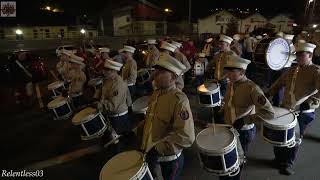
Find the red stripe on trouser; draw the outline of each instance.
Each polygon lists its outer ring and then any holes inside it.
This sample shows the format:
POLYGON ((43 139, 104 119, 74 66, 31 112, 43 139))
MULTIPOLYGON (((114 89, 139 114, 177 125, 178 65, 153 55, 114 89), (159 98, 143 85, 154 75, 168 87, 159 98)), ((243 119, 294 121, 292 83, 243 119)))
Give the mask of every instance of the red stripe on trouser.
POLYGON ((171 177, 171 180, 174 180, 174 178, 176 175, 179 168, 179 161, 177 158, 176 164, 176 168, 175 168, 171 177))

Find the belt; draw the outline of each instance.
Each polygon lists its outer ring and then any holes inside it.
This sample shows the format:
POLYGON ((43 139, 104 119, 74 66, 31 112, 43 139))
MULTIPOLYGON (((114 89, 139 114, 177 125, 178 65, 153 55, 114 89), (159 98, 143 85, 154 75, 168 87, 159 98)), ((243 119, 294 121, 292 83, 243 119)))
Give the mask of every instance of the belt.
POLYGON ((255 124, 253 122, 252 124, 248 124, 242 125, 244 126, 240 129, 243 130, 249 130, 253 128, 254 128, 255 124))
POLYGON ((128 113, 128 109, 127 111, 117 114, 107 115, 109 117, 117 117, 122 116, 128 113))
POLYGON ((315 112, 315 109, 307 109, 309 110, 304 110, 300 112, 302 113, 310 113, 315 112))
POLYGON ((158 158, 158 162, 167 162, 172 161, 178 159, 181 155, 182 152, 179 152, 178 154, 167 156, 161 156, 158 158))
POLYGON ((136 83, 132 83, 128 84, 128 86, 134 86, 135 84, 136 83))

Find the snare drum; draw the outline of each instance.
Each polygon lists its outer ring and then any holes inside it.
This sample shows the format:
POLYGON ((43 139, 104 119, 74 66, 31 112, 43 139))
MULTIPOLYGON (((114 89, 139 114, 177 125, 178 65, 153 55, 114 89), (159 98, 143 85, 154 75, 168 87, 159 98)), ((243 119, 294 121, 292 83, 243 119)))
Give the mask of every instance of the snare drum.
POLYGON ((118 154, 111 159, 105 164, 100 173, 100 180, 153 180, 153 178, 147 164, 144 160, 143 155, 141 152, 135 151, 127 151, 118 154))
POLYGON ((231 130, 226 127, 216 125, 214 134, 212 126, 203 130, 197 135, 196 139, 196 143, 199 149, 199 155, 201 167, 213 174, 219 176, 228 176, 226 175, 233 176, 239 173, 240 167, 239 169, 240 162, 237 147, 237 138, 235 134, 231 130))
POLYGON ((269 121, 265 121, 263 122, 262 135, 265 141, 266 141, 276 146, 285 147, 294 145, 295 141, 295 127, 297 124, 297 119, 295 115, 288 110, 283 108, 275 107, 273 107, 275 111, 276 117, 280 117, 269 121))
POLYGON ((52 101, 47 104, 48 108, 51 112, 54 118, 54 120, 58 120, 67 119, 73 114, 72 107, 71 109, 70 103, 68 99, 69 98, 61 97, 63 96, 59 96, 52 101))
POLYGON ((55 98, 61 95, 62 91, 65 89, 64 82, 60 81, 55 81, 57 82, 54 82, 48 85, 48 89, 51 93, 51 97, 54 98, 55 98))
POLYGON ((143 84, 148 81, 150 77, 150 73, 148 69, 144 68, 142 69, 140 69, 137 73, 137 84, 143 84))
POLYGON ((197 88, 198 92, 199 103, 204 107, 213 107, 220 106, 221 102, 221 99, 220 88, 219 84, 215 83, 211 82, 213 83, 205 83, 201 85, 197 88))
POLYGON ((99 112, 95 109, 91 107, 87 107, 75 115, 72 119, 72 123, 80 128, 81 133, 81 138, 84 140, 88 140, 99 137, 102 135, 107 128, 107 125, 104 116, 99 112))
POLYGON ((135 117, 139 120, 144 120, 145 115, 148 108, 149 96, 144 96, 142 97, 141 97, 134 101, 134 103, 132 105, 132 110, 135 115, 135 117))

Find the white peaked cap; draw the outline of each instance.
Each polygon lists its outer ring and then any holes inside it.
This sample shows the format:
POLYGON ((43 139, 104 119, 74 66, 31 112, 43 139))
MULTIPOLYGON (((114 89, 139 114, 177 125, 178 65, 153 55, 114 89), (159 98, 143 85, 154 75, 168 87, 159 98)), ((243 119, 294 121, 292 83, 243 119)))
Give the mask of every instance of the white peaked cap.
POLYGON ((202 58, 206 57, 206 54, 204 53, 198 53, 198 57, 202 57, 202 58))
POLYGON ((256 36, 257 41, 258 40, 261 40, 263 37, 260 35, 256 36))
POLYGON ((209 38, 205 40, 208 44, 209 43, 213 41, 213 38, 209 38))
POLYGON ((281 37, 285 36, 284 35, 284 33, 280 31, 280 32, 277 33, 276 36, 281 37))
POLYGON ((233 37, 233 39, 239 41, 240 39, 240 35, 239 34, 235 34, 233 37))
POLYGON ((177 47, 176 46, 165 41, 162 41, 161 44, 160 48, 163 49, 170 50, 168 51, 174 52, 175 51, 177 47))
POLYGON ((106 47, 101 47, 103 48, 99 48, 99 52, 102 53, 102 52, 109 53, 110 51, 110 49, 106 47))
POLYGON ((313 52, 316 47, 316 45, 309 43, 298 43, 296 50, 296 52, 308 52, 313 53, 313 52))
POLYGON ((285 34, 283 38, 287 40, 288 40, 292 41, 294 37, 294 35, 286 34, 285 34))
POLYGON ((74 63, 84 66, 86 65, 82 62, 84 62, 84 58, 78 56, 73 54, 71 54, 69 62, 70 61, 72 63, 74 63))
POLYGON ((220 35, 220 37, 219 41, 221 41, 231 44, 231 42, 234 40, 230 37, 225 35, 220 35))
POLYGON ((159 61, 157 61, 156 65, 160 66, 174 73, 179 76, 181 75, 186 68, 182 63, 173 57, 167 54, 163 53, 162 52, 159 58, 159 61))
POLYGON ((181 48, 182 46, 182 44, 178 42, 174 41, 173 41, 170 43, 178 48, 181 48))
POLYGON ((303 39, 301 39, 297 41, 299 42, 297 43, 305 43, 307 42, 303 39))
POLYGON ((148 39, 147 42, 147 44, 157 44, 156 40, 154 39, 148 39))
POLYGON ((136 49, 134 47, 130 46, 124 45, 124 48, 120 49, 119 52, 127 52, 134 53, 136 49))
POLYGON ((118 71, 120 71, 120 70, 123 65, 123 64, 116 62, 111 59, 107 59, 106 61, 105 59, 104 67, 110 69, 118 71))
POLYGON ((58 56, 62 55, 63 54, 70 57, 73 53, 71 50, 67 50, 63 49, 58 51, 58 56))
POLYGON ((248 65, 252 61, 239 57, 240 56, 230 55, 224 67, 234 68, 238 68, 246 70, 248 65))

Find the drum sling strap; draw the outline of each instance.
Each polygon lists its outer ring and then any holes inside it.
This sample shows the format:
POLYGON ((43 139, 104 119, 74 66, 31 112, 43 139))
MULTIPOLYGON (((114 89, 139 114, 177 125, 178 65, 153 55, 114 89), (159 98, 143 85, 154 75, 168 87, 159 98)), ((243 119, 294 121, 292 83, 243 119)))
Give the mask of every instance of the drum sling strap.
POLYGON ((215 79, 220 80, 221 78, 220 79, 221 74, 220 70, 222 57, 223 57, 224 53, 222 52, 219 57, 216 63, 215 78, 215 79))
POLYGON ((32 78, 32 74, 21 64, 17 59, 15 62, 25 73, 25 74, 31 78, 32 78))
POLYGON ((229 94, 229 101, 227 102, 227 106, 230 110, 230 121, 229 121, 231 124, 231 126, 236 119, 236 115, 235 108, 232 102, 233 97, 234 93, 233 84, 231 81, 228 85, 229 92, 228 96, 229 94))

